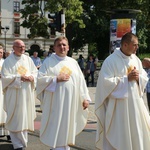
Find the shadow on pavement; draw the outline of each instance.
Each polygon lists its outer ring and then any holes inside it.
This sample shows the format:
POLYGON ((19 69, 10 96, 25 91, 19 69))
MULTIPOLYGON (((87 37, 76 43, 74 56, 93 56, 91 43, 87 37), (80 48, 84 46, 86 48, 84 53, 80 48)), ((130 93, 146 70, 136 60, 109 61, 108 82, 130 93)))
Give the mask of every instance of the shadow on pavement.
POLYGON ((13 147, 12 143, 9 141, 4 139, 0 139, 0 150, 14 150, 13 147))
POLYGON ((86 149, 75 146, 71 146, 73 145, 70 146, 71 150, 76 150, 74 149, 79 150, 86 150, 86 149))
POLYGON ((84 129, 83 132, 95 132, 97 130, 95 129, 84 129))
POLYGON ((39 131, 37 130, 34 131, 36 132, 30 132, 27 134, 35 137, 38 137, 39 139, 39 131))

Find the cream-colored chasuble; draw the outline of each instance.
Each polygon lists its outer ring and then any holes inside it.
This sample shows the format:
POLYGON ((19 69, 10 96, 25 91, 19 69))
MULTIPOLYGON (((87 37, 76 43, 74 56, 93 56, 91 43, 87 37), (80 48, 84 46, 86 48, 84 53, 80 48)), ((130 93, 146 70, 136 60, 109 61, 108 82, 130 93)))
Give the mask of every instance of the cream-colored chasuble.
MULTIPOLYGON (((5 128, 6 116, 7 118, 6 113, 7 112, 5 112, 3 107, 4 105, 4 101, 2 87, 2 82, 0 77, 0 136, 8 135, 8 132, 5 128)), ((4 60, 2 57, 0 60, 0 73, 1 75, 1 70, 4 60)))
MULTIPOLYGON (((6 120, 6 114, 3 108, 3 101, 4 103, 3 98, 2 83, 1 78, 0 79, 0 126, 4 124, 6 120)), ((0 58, 0 73, 1 75, 1 71, 2 65, 4 61, 3 57, 1 60, 0 58)))
POLYGON ((23 54, 19 57, 15 56, 12 52, 9 57, 4 61, 2 69, 2 82, 4 94, 4 98, 5 104, 4 102, 4 107, 7 113, 6 128, 11 131, 14 132, 28 130, 33 131, 34 129, 34 120, 36 115, 35 108, 35 88, 37 73, 37 69, 34 64, 30 57, 27 56, 23 54), (34 82, 22 82, 20 76, 23 74, 27 76, 28 76, 32 75, 34 78, 34 82))
POLYGON ((81 71, 76 61, 70 57, 66 57, 61 60, 54 54, 52 54, 51 57, 47 58, 44 62, 39 71, 38 79, 37 84, 37 97, 41 102, 42 116, 40 134, 40 140, 45 144, 53 148, 57 147, 66 146, 69 144, 75 144, 75 136, 81 132, 86 124, 88 115, 88 110, 83 110, 82 105, 83 100, 87 99, 90 100, 89 94, 86 85, 85 80, 81 71), (45 89, 48 85, 52 83, 53 79, 60 74, 61 73, 70 75, 69 81, 56 83, 56 88, 55 92, 50 92, 45 89))
POLYGON ((25 75, 27 73, 27 69, 23 66, 19 66, 17 70, 17 73, 21 75, 25 75))
POLYGON ((147 110, 143 100, 143 94, 147 81, 147 76, 145 71, 143 70, 141 62, 136 55, 126 56, 119 50, 115 50, 115 52, 108 57, 104 62, 101 71, 100 71, 96 90, 95 103, 95 112, 98 120, 97 123, 96 147, 101 150, 150 150, 150 117, 147 110), (139 72, 139 85, 136 81, 128 82, 127 74, 130 70, 131 65, 136 68, 139 72))
POLYGON ((66 74, 70 76, 72 72, 68 67, 65 66, 61 68, 60 73, 66 74))

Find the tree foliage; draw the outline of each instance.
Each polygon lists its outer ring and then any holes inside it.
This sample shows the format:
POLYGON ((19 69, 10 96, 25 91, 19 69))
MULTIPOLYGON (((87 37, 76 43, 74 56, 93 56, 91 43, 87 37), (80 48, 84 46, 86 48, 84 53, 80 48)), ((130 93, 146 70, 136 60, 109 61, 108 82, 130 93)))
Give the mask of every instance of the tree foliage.
POLYGON ((28 34, 28 38, 41 37, 47 38, 49 37, 48 28, 48 20, 45 16, 44 18, 44 13, 42 9, 42 1, 32 0, 23 0, 22 3, 23 4, 25 4, 25 8, 21 10, 22 16, 23 19, 24 17, 24 20, 22 24, 20 25, 22 26, 29 29, 30 30, 30 34, 28 34))
POLYGON ((22 25, 30 30, 31 34, 28 37, 33 38, 37 36, 48 37, 49 34, 47 29, 48 29, 47 25, 48 21, 44 14, 45 11, 51 12, 55 12, 59 11, 63 9, 65 10, 66 22, 67 27, 66 28, 66 35, 69 40, 71 50, 78 51, 80 49, 87 43, 91 49, 88 51, 96 53, 100 59, 104 59, 108 52, 109 48, 109 41, 110 35, 109 31, 110 26, 110 22, 112 10, 121 9, 138 9, 142 11, 136 15, 137 25, 137 36, 139 37, 139 41, 140 47, 139 52, 149 52, 150 48, 150 4, 149 0, 131 0, 133 1, 128 0, 124 1, 125 0, 112 0, 114 1, 106 0, 60 0, 45 0, 45 7, 43 11, 41 8, 41 2, 44 0, 23 0, 22 3, 25 4, 25 8, 21 12, 22 16, 25 20, 22 25))
POLYGON ((47 11, 51 13, 54 13, 59 11, 63 9, 65 11, 66 19, 66 24, 68 24, 74 22, 78 22, 80 27, 84 27, 85 26, 80 18, 81 15, 83 11, 82 4, 82 2, 78 0, 45 0, 43 3, 43 0, 23 0, 22 3, 23 4, 25 5, 25 8, 21 10, 22 15, 22 19, 23 17, 25 19, 21 25, 26 28, 30 29, 30 33, 27 37, 32 38, 40 36, 46 38, 49 36, 48 29, 48 20, 46 15, 45 17, 45 11, 47 11), (44 2, 44 9, 42 6, 44 2))
MULTIPOLYGON (((97 50, 99 57, 99 58, 104 59, 108 52, 109 48, 109 40, 110 36, 109 34, 110 22, 112 10, 121 9, 132 9, 136 10, 137 8, 142 11, 140 12, 142 13, 137 13, 136 17, 137 23, 137 36, 139 37, 139 41, 140 47, 139 52, 149 52, 150 50, 150 45, 150 40, 149 36, 150 30, 150 4, 149 0, 134 0, 130 1, 130 0, 125 1, 121 0, 112 0, 114 1, 104 0, 99 1, 95 0, 82 0, 84 5, 83 4, 84 12, 89 15, 89 20, 87 24, 85 23, 86 24, 86 28, 89 32, 86 32, 86 36, 88 39, 88 43, 94 45, 97 50)), ((80 37, 75 37, 78 38, 80 37)))

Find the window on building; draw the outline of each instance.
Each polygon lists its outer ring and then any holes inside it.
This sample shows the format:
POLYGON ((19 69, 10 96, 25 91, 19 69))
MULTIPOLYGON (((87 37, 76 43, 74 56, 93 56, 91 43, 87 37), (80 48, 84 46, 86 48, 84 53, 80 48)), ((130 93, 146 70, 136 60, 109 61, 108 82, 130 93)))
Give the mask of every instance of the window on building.
POLYGON ((14 34, 20 34, 20 22, 14 22, 14 34))
POLYGON ((20 10, 20 2, 16 1, 14 1, 14 12, 19 12, 20 10))

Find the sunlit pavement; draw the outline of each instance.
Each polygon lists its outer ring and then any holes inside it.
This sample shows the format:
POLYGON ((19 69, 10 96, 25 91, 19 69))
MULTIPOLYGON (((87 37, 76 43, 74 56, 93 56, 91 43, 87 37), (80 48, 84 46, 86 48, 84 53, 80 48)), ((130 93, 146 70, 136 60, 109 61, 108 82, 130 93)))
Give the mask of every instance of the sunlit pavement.
MULTIPOLYGON (((89 87, 89 93, 91 97, 92 101, 90 104, 89 109, 89 115, 88 119, 87 124, 84 129, 80 134, 76 136, 76 142, 74 146, 70 146, 71 148, 71 150, 96 150, 95 146, 96 128, 96 117, 94 114, 94 105, 95 91, 95 87, 89 87)), ((29 132, 29 136, 28 147, 27 146, 26 150, 49 150, 50 148, 42 143, 41 142, 39 138, 39 131, 41 123, 40 124, 41 116, 40 103, 37 99, 36 101, 36 105, 37 117, 34 122, 35 130, 34 132, 29 132)), ((1 139, 0 137, 0 150, 13 150, 13 147, 11 142, 9 140, 8 142, 6 137, 2 137, 1 139)))

